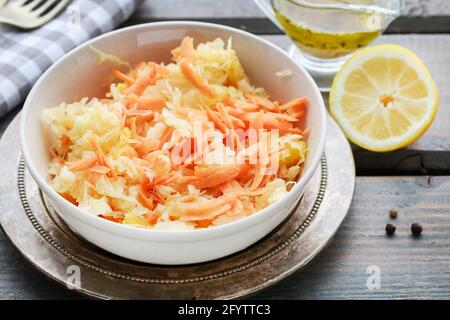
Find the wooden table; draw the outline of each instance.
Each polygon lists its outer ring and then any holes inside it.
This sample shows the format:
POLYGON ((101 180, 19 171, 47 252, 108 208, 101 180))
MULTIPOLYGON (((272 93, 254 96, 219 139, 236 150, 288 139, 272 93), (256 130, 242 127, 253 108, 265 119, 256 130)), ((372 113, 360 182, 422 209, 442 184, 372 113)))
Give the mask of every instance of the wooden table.
MULTIPOLYGON (((254 298, 291 299, 353 299, 357 298, 380 299, 392 299, 411 298, 415 299, 450 298, 450 53, 450 0, 407 0, 407 14, 392 24, 379 42, 397 43, 410 48, 420 56, 428 66, 440 89, 441 105, 435 121, 432 126, 422 138, 404 150, 383 154, 369 152, 353 147, 358 174, 354 200, 347 218, 330 247, 303 272, 299 272, 271 288, 260 293, 254 298), (398 209, 398 217, 393 223, 398 227, 395 236, 387 237, 384 230, 386 223, 390 222, 388 214, 389 209, 398 209), (380 270, 380 289, 369 290, 367 284, 371 270, 380 270), (410 225, 414 222, 422 223, 424 230, 420 238, 411 238, 410 225)), ((125 25, 162 20, 197 20, 214 22, 238 27, 261 36, 285 49, 291 43, 278 29, 265 18, 251 0, 227 0, 221 1, 199 0, 173 0, 155 1, 147 0, 125 25)), ((80 296, 52 282, 36 271, 14 250, 0 231, 0 299, 44 299, 49 298, 72 299, 80 296)), ((0 134, 2 133, 18 111, 14 111, 0 120, 0 134)))

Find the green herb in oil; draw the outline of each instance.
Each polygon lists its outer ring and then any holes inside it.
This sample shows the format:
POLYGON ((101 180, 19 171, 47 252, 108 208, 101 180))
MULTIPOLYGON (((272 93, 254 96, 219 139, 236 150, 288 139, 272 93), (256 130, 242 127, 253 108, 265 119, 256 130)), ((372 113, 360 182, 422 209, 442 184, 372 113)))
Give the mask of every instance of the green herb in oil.
POLYGON ((275 12, 277 17, 284 29, 284 30, 297 45, 302 50, 314 56, 321 58, 337 58, 351 53, 360 48, 364 47, 373 41, 381 34, 381 30, 357 32, 353 33, 330 33, 314 30, 293 22, 285 16, 275 9, 275 12))

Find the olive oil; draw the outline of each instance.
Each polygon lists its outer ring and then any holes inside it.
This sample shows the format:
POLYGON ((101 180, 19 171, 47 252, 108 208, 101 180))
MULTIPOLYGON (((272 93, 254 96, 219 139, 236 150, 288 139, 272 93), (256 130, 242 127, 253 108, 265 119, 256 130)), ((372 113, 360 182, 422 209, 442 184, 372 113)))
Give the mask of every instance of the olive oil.
POLYGON ((275 8, 274 9, 275 13, 284 30, 302 51, 318 58, 330 59, 337 58, 347 55, 358 49, 366 46, 377 38, 382 32, 382 30, 373 30, 359 31, 352 33, 348 32, 338 33, 334 33, 326 31, 313 30, 313 29, 292 21, 275 8))

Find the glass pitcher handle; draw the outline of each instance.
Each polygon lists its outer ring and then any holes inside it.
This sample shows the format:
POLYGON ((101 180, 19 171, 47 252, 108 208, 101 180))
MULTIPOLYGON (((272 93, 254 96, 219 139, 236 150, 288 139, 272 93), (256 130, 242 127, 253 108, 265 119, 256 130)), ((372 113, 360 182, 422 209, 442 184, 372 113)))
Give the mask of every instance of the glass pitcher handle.
POLYGON ((283 30, 282 26, 281 25, 277 19, 274 12, 272 7, 271 0, 254 0, 254 1, 258 6, 271 21, 281 30, 283 30))

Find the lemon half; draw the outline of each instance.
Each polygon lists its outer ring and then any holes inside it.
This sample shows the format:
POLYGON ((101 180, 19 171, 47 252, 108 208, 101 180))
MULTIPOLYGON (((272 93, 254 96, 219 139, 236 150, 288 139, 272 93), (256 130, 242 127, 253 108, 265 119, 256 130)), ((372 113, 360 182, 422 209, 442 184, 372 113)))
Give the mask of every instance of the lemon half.
POLYGON ((402 148, 410 144, 420 137, 430 126, 435 116, 439 102, 438 90, 429 71, 422 61, 412 51, 397 45, 389 45, 376 46, 363 49, 354 54, 344 65, 335 77, 330 94, 330 111, 349 139, 354 143, 368 150, 380 152, 390 151, 402 148))

